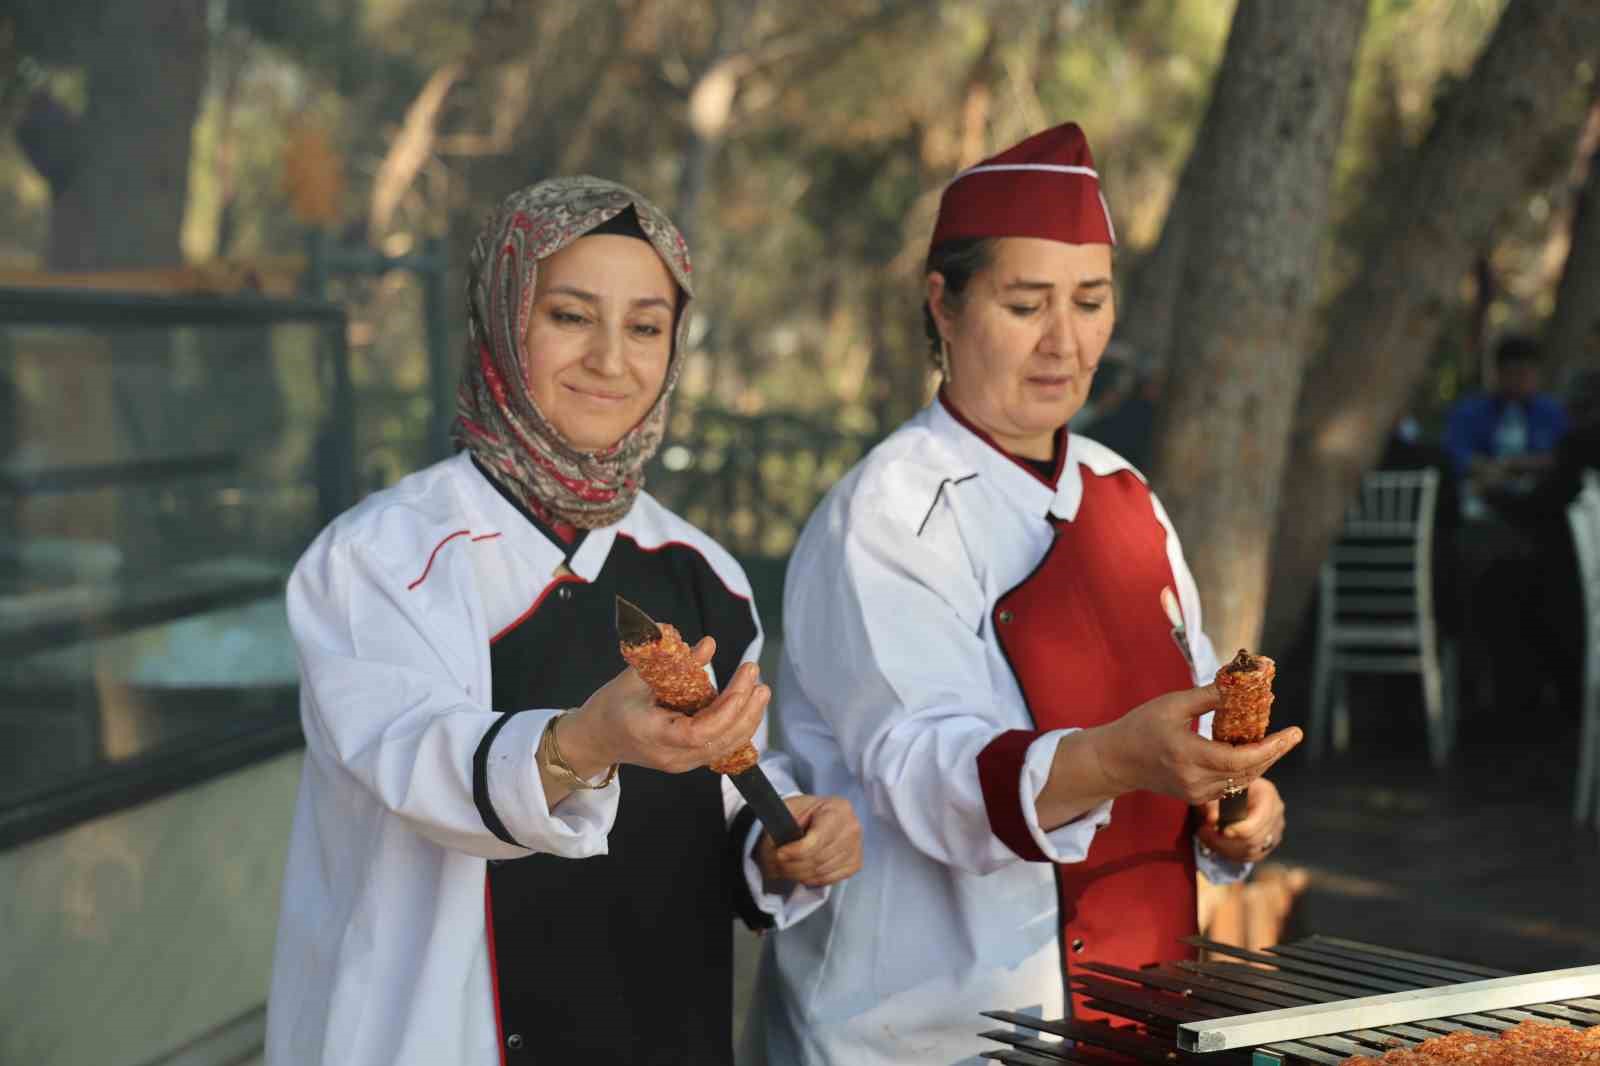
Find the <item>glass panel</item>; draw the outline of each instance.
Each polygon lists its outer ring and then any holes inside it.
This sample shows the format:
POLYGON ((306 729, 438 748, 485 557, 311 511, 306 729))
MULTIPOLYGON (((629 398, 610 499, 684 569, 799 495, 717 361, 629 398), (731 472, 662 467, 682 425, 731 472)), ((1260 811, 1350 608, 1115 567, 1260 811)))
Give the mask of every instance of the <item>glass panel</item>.
POLYGON ((172 762, 295 721, 296 667, 282 600, 282 584, 293 562, 326 520, 349 504, 349 410, 341 411, 342 320, 264 321, 257 315, 241 325, 141 325, 135 315, 125 324, 0 323, 0 648, 0 811, 86 779, 103 786, 106 768, 172 762))
POLYGON ((111 766, 163 754, 174 756, 292 720, 296 712, 297 668, 281 597, 273 596, 241 606, 197 613, 163 624, 132 629, 107 638, 75 642, 4 664, 0 675, 0 809, 111 766))

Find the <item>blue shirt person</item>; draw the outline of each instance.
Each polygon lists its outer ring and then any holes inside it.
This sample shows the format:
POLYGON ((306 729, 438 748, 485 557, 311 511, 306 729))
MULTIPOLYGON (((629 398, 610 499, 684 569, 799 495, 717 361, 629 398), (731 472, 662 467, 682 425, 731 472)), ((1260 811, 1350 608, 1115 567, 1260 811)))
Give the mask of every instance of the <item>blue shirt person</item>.
POLYGON ((1537 343, 1528 337, 1513 334, 1501 340, 1496 350, 1497 386, 1493 393, 1479 393, 1460 400, 1450 413, 1444 442, 1458 477, 1468 482, 1470 488, 1486 495, 1523 492, 1533 484, 1536 472, 1549 465, 1554 450, 1571 425, 1566 410, 1556 398, 1540 392, 1540 353, 1537 343))

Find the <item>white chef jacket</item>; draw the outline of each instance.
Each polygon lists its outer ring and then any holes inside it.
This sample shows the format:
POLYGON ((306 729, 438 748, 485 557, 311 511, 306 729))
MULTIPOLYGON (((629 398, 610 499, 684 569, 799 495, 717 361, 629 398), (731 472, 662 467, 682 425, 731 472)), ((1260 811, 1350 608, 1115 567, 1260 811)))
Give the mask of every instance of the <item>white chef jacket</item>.
MULTIPOLYGON (((992 832, 978 775, 977 756, 1002 732, 1036 728, 990 622, 995 601, 1034 572, 1054 538, 1047 515, 1073 521, 1082 497, 1082 468, 1101 476, 1131 468, 1123 458, 1088 438, 1069 436, 1061 475, 1054 490, 967 428, 937 399, 878 446, 829 493, 805 527, 788 567, 784 607, 784 650, 778 689, 779 746, 792 755, 799 782, 813 791, 850 797, 864 825, 866 865, 860 874, 838 887, 816 918, 766 944, 754 1037, 765 1042, 771 1066, 931 1066, 970 1061, 995 1045, 976 1036, 991 1026, 979 1012, 999 1008, 1060 1018, 1065 1011, 1053 865, 1021 860, 992 832)), ((1055 730, 1030 744, 1018 786, 1024 815, 1034 841, 1054 863, 1080 862, 1112 812, 1109 802, 1048 833, 1040 826, 1034 804, 1064 730, 1055 730)), ((1202 630, 1199 595, 1169 520, 1154 497, 1187 633, 1195 684, 1209 683, 1219 664, 1202 630)), ((1197 845, 1197 866, 1213 882, 1235 881, 1248 871, 1197 845)))
MULTIPOLYGON (((266 1066, 491 1066, 500 1062, 485 924, 486 860, 514 859, 541 852, 577 860, 605 853, 622 786, 573 793, 550 811, 534 758, 539 736, 560 708, 532 709, 510 717, 493 741, 487 757, 487 796, 516 846, 490 832, 474 798, 474 755, 487 729, 513 708, 491 708, 490 640, 526 616, 563 562, 582 580, 594 580, 619 534, 646 550, 671 543, 694 547, 732 592, 749 599, 751 586, 739 565, 712 540, 643 493, 619 523, 589 532, 571 558, 513 507, 462 454, 417 472, 337 518, 308 548, 288 580, 288 612, 302 671, 301 710, 306 749, 283 890, 267 1024, 266 1066)), ((799 886, 785 898, 763 892, 758 867, 746 858, 745 877, 757 905, 783 929, 817 908, 828 893, 799 886)), ((761 763, 781 795, 797 791, 783 757, 768 755, 761 763)), ((724 777, 724 810, 730 824, 744 802, 724 777)), ((742 658, 756 660, 763 638, 758 633, 742 658)), ((551 979, 560 980, 560 960, 551 960, 551 979)))

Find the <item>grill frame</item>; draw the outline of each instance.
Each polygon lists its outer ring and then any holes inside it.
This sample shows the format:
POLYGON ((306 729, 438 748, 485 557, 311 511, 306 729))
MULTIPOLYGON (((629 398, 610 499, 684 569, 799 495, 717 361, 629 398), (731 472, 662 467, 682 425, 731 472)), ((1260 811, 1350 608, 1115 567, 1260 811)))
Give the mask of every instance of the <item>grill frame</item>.
POLYGON ((1008 1046, 983 1052, 984 1058, 1020 1066, 1059 1066, 1063 1063, 1097 1066, 1256 1066, 1336 1066, 1352 1056, 1372 1057, 1454 1031, 1501 1032, 1526 1019, 1600 1027, 1600 994, 1407 1020, 1393 1024, 1199 1052, 1195 1040, 1180 1046, 1179 1033, 1222 1030, 1248 1031, 1258 1015, 1317 1006, 1317 1013, 1342 1006, 1364 1008, 1370 997, 1464 1003, 1479 989, 1512 989, 1496 1002, 1521 998, 1514 989, 1543 982, 1543 988, 1588 987, 1582 983, 1554 984, 1555 973, 1600 979, 1600 966, 1530 976, 1338 937, 1315 935, 1257 952, 1193 936, 1184 942, 1208 952, 1208 961, 1183 961, 1135 970, 1095 962, 1073 967, 1072 990, 1086 996, 1090 1007, 1136 1025, 1066 1019, 1046 1020, 1004 1011, 984 1012, 984 1016, 1016 1026, 1015 1030, 988 1030, 980 1036, 1008 1046), (1029 1032, 1072 1040, 1072 1046, 1040 1039, 1029 1032))

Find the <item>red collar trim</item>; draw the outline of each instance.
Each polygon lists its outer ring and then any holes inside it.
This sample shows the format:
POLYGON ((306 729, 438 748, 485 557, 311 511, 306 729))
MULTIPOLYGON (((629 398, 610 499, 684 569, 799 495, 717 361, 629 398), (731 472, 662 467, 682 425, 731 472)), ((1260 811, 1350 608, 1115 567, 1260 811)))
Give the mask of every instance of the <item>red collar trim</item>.
POLYGON ((1056 489, 1065 465, 1067 446, 1065 426, 1059 429, 1054 434, 1055 463, 1052 475, 1047 481, 1029 461, 1008 451, 997 443, 991 435, 971 422, 951 401, 942 385, 936 397, 946 411, 962 426, 996 451, 1010 460, 1030 475, 1052 490, 1056 489))

